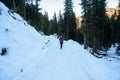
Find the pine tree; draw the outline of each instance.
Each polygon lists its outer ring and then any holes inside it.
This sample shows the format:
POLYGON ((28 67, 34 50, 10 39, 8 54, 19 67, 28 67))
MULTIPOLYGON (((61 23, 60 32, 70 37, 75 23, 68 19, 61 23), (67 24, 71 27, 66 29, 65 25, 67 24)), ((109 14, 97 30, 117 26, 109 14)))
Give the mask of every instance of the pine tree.
POLYGON ((62 13, 61 15, 61 11, 59 11, 58 24, 58 34, 59 36, 63 35, 64 36, 65 29, 64 24, 64 19, 62 13))
MULTIPOLYGON (((111 29, 112 39, 112 43, 120 43, 120 10, 118 10, 118 14, 116 9, 115 12, 112 16, 110 22, 111 20, 110 26, 111 24, 111 29)), ((119 0, 118 7, 119 8, 120 8, 120 0, 119 0)))
POLYGON ((81 4, 83 9, 84 15, 84 26, 85 24, 84 29, 84 42, 85 48, 88 46, 93 48, 93 54, 94 52, 97 53, 102 47, 102 46, 104 39, 104 29, 105 29, 104 27, 106 26, 106 22, 105 9, 105 1, 107 0, 82 0, 82 3, 81 4))
POLYGON ((111 34, 111 43, 115 43, 116 41, 116 34, 117 36, 116 32, 116 28, 115 24, 116 26, 115 17, 113 14, 111 18, 110 17, 110 22, 111 34))
POLYGON ((31 25, 35 27, 35 30, 36 28, 39 32, 41 29, 42 22, 41 19, 42 15, 39 11, 38 13, 38 9, 35 5, 29 4, 27 2, 26 7, 26 19, 31 25))
POLYGON ((0 0, 2 2, 9 8, 12 9, 14 7, 15 1, 13 0, 0 0))
POLYGON ((66 39, 71 39, 75 40, 76 24, 75 12, 74 14, 73 10, 73 5, 72 0, 65 0, 65 7, 64 12, 65 10, 64 15, 64 23, 65 31, 65 35, 66 39))
POLYGON ((58 34, 58 26, 56 13, 54 11, 53 22, 53 30, 54 28, 53 32, 57 34, 58 34))
POLYGON ((42 18, 42 22, 41 31, 45 34, 47 35, 48 33, 49 27, 49 23, 48 12, 45 11, 45 13, 42 18))
POLYGON ((91 7, 91 1, 83 0, 81 0, 81 3, 83 11, 82 13, 84 13, 83 16, 83 20, 84 24, 83 22, 83 27, 84 41, 84 47, 85 49, 88 48, 89 44, 88 44, 90 32, 90 30, 89 26, 91 26, 91 22, 90 24, 91 19, 91 15, 90 11, 91 7))
POLYGON ((25 20, 26 18, 26 7, 25 0, 16 0, 18 1, 14 1, 16 2, 15 6, 18 7, 14 10, 21 15, 25 20))
POLYGON ((49 22, 48 35, 54 34, 54 30, 53 27, 54 21, 51 19, 49 22))
POLYGON ((24 18, 26 18, 26 11, 25 0, 1 0, 1 2, 2 2, 8 7, 12 10, 18 13, 24 18))
POLYGON ((117 43, 119 43, 120 45, 120 14, 119 14, 116 21, 116 39, 117 43))
POLYGON ((108 50, 110 47, 112 43, 112 30, 110 20, 108 17, 109 16, 106 16, 103 21, 105 21, 105 24, 103 30, 104 28, 103 40, 103 44, 102 44, 105 50, 108 50))

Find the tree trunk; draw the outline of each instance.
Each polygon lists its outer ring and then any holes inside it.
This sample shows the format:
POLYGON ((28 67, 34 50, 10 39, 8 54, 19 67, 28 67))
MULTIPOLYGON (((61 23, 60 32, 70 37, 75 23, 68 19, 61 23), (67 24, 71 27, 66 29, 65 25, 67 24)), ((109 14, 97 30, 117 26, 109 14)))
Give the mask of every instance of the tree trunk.
POLYGON ((25 20, 26 18, 26 9, 25 0, 24 1, 22 4, 24 4, 22 6, 22 10, 23 8, 22 13, 25 20))
POLYGON ((87 49, 87 38, 85 32, 84 35, 84 49, 87 49))
POLYGON ((16 5, 15 0, 13 0, 13 6, 15 12, 16 10, 16 5))
POLYGON ((33 5, 33 0, 31 0, 31 4, 33 5))

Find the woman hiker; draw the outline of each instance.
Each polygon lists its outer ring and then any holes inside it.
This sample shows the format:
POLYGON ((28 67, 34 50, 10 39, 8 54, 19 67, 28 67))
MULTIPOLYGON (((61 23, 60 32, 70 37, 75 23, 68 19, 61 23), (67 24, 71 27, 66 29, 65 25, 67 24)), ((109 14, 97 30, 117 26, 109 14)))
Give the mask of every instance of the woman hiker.
POLYGON ((63 42, 64 40, 62 36, 59 38, 60 43, 60 47, 62 50, 63 42))

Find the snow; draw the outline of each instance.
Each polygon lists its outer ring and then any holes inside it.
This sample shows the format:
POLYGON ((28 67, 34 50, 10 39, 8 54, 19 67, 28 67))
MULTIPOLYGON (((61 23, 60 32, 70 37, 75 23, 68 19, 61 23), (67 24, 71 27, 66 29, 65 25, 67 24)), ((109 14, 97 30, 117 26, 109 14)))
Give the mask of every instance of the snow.
POLYGON ((15 13, 9 12, 9 10, 5 5, 0 2, 1 15, 0 16, 0 53, 2 52, 1 49, 3 48, 7 48, 7 54, 3 56, 0 56, 0 80, 120 80, 120 60, 113 58, 112 57, 114 55, 114 57, 120 58, 120 57, 115 55, 115 48, 112 46, 108 52, 110 55, 111 53, 111 57, 98 58, 97 58, 92 55, 86 50, 84 50, 83 46, 72 40, 64 41, 63 48, 64 49, 60 49, 59 39, 55 36, 54 35, 48 36, 42 35, 39 33, 23 19, 17 14, 15 13), (9 30, 7 32, 6 28, 7 29, 9 30))

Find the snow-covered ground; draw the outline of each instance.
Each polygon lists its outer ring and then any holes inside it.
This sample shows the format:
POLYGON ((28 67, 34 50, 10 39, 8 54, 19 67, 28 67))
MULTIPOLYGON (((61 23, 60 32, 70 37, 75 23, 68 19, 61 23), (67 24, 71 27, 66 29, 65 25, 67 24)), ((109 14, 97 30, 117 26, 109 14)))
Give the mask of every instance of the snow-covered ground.
MULTIPOLYGON (((92 55, 87 51, 83 49, 83 46, 72 40, 64 41, 63 48, 64 49, 60 49, 59 41, 56 36, 50 35, 52 36, 43 36, 37 32, 34 28, 27 24, 27 22, 22 19, 18 14, 14 13, 13 13, 6 7, 1 2, 0 5, 0 9, 2 14, 0 16, 0 53, 2 52, 1 49, 3 48, 7 48, 7 54, 3 56, 0 55, 0 80, 120 80, 120 60, 116 58, 105 57, 103 58, 97 58, 92 55)), ((111 54, 115 56, 114 48, 110 48, 109 54, 111 54)))

